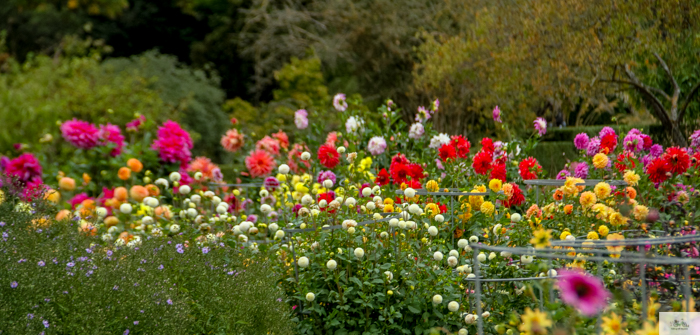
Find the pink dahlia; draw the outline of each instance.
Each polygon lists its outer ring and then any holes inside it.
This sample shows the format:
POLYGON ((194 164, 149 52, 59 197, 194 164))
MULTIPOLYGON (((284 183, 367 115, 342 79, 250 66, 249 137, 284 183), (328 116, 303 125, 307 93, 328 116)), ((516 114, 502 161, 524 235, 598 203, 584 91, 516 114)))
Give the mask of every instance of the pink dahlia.
POLYGON ((278 140, 274 139, 269 136, 266 136, 260 140, 256 143, 256 149, 259 150, 264 150, 275 156, 279 155, 280 151, 280 144, 278 140))
POLYGON ((544 118, 540 117, 539 117, 534 121, 533 122, 534 126, 538 133, 539 137, 543 136, 546 133, 547 129, 547 122, 544 118))
POLYGON ((158 151, 161 159, 162 160, 169 163, 180 163, 181 166, 186 166, 192 156, 190 151, 193 147, 193 143, 190 135, 175 122, 168 120, 158 130, 158 138, 153 142, 152 147, 154 150, 158 151))
POLYGON ((297 128, 300 129, 304 129, 308 127, 308 113, 305 109, 300 109, 295 112, 295 117, 294 121, 297 128))
POLYGON ((495 122, 502 123, 501 115, 501 111, 497 105, 492 112, 493 119, 495 122))
POLYGON ((210 159, 205 157, 197 157, 189 163, 187 170, 189 172, 201 172, 204 179, 216 179, 218 173, 220 173, 220 168, 216 164, 212 163, 210 159))
POLYGON ((583 272, 562 269, 558 272, 559 276, 557 284, 561 293, 561 298, 563 302, 575 308, 585 315, 590 316, 594 315, 605 308, 608 305, 606 300, 610 297, 610 293, 606 290, 602 281, 598 278, 583 272))
POLYGON ((128 132, 135 132, 144 124, 146 120, 145 116, 141 115, 139 117, 131 121, 126 124, 126 128, 128 132))
POLYGON ((244 144, 244 136, 241 132, 240 134, 237 129, 233 129, 227 131, 225 135, 221 139, 221 144, 224 149, 229 152, 235 152, 239 150, 244 144))
POLYGON ((42 168, 37 158, 32 153, 25 153, 9 161, 9 162, 5 168, 5 173, 8 175, 17 177, 20 182, 28 183, 37 180, 41 180, 42 172, 42 168))
POLYGON ((90 149, 97 146, 100 138, 98 128, 94 125, 85 121, 74 119, 73 120, 64 122, 60 128, 62 135, 68 142, 77 147, 83 149, 90 149))
POLYGON ((335 109, 341 112, 345 111, 347 109, 348 105, 346 101, 346 97, 345 94, 339 93, 334 96, 333 101, 333 105, 335 109))
POLYGON ((104 145, 111 143, 115 144, 115 148, 111 151, 111 156, 115 157, 122 153, 122 150, 124 146, 124 138, 119 127, 115 125, 109 123, 106 125, 100 125, 99 133, 99 137, 104 145))
POLYGON ((267 151, 263 150, 255 150, 245 159, 245 163, 251 177, 256 178, 268 175, 272 172, 275 167, 275 163, 273 157, 267 151))

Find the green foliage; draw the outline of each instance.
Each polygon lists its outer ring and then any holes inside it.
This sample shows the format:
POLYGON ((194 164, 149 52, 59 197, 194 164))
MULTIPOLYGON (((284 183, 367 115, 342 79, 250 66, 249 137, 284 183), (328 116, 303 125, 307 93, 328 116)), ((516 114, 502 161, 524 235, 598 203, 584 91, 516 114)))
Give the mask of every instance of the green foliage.
POLYGON ((80 222, 70 221, 57 222, 44 216, 54 214, 40 201, 25 205, 5 186, 6 199, 0 205, 0 230, 6 237, 0 246, 0 250, 5 256, 0 261, 0 331, 14 334, 46 332, 68 334, 72 333, 123 334, 128 328, 131 333, 207 334, 212 333, 241 334, 292 334, 288 306, 280 300, 282 293, 278 288, 268 260, 261 254, 254 258, 239 249, 215 244, 176 246, 186 241, 177 238, 151 238, 138 247, 104 247, 99 239, 79 232, 80 222), (204 254, 204 247, 211 249, 204 254))
POLYGON ((225 131, 228 123, 227 118, 221 107, 224 101, 224 92, 218 87, 219 81, 218 77, 208 75, 202 71, 195 70, 179 63, 175 57, 167 55, 162 55, 155 51, 150 51, 141 55, 128 58, 110 59, 104 62, 105 68, 113 68, 119 74, 124 73, 134 76, 143 76, 151 81, 151 88, 157 92, 167 108, 174 110, 178 114, 177 118, 187 130, 191 131, 195 144, 194 155, 205 155, 215 160, 219 160, 224 153, 219 143, 221 136, 225 131))
POLYGON ((22 63, 10 58, 6 64, 8 70, 0 75, 0 117, 6 130, 0 133, 0 152, 6 153, 11 150, 14 143, 24 143, 32 147, 37 145, 44 134, 52 134, 55 141, 61 135, 57 130, 57 122, 76 118, 99 124, 110 122, 121 127, 135 117, 135 112, 139 112, 151 120, 158 122, 178 116, 161 98, 159 93, 151 88, 155 79, 145 77, 136 73, 117 72, 100 64, 100 56, 94 53, 88 56, 50 58, 41 54, 22 63))

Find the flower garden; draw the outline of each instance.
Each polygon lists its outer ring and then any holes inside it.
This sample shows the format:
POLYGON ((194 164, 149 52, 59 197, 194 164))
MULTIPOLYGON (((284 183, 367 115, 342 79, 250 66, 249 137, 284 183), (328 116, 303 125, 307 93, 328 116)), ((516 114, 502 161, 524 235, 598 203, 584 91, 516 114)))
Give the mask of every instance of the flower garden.
MULTIPOLYGON (((697 210, 700 161, 700 130, 691 135, 688 147, 663 146, 639 128, 624 132, 607 126, 598 133, 579 133, 573 142, 580 155, 550 179, 531 153, 549 127, 542 117, 532 121, 530 138, 483 139, 473 144, 465 137, 434 131, 431 117, 440 111, 439 100, 419 109, 408 125, 391 99, 370 114, 357 109, 357 103, 339 93, 325 111, 297 110, 294 120, 295 132, 272 131, 254 142, 234 118, 220 145, 235 156, 237 171, 229 176, 207 157, 192 157, 193 139, 177 122, 156 123, 138 114, 129 124, 93 124, 79 119, 63 120, 53 131, 53 141, 32 151, 21 149, 15 157, 2 157, 0 205, 0 314, 0 333, 95 333, 381 334, 659 334, 659 312, 697 310, 700 296, 700 260, 697 210), (344 128, 330 129, 323 114, 344 122, 344 128), (70 153, 71 161, 56 161, 57 152, 70 153)), ((492 121, 503 130, 523 125, 508 124, 508 112, 495 107, 492 121)))

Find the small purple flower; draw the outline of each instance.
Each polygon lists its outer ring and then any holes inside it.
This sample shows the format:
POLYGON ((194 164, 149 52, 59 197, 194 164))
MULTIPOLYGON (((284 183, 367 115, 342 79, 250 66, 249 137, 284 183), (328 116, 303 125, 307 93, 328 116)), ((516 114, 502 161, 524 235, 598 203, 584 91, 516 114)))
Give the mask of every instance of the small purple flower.
POLYGON ((92 253, 92 251, 89 247, 88 249, 85 249, 87 253, 90 253, 88 254, 92 253))
POLYGON ((43 261, 39 261, 38 264, 38 266, 42 267, 45 266, 45 262, 43 261))
POLYGON ((49 324, 48 320, 43 320, 42 322, 45 328, 49 328, 50 325, 49 324))
POLYGON ((30 314, 27 315, 27 318, 31 320, 32 319, 34 318, 34 315, 30 313, 30 314))
POLYGON ((129 335, 130 332, 129 329, 126 329, 123 334, 124 335, 129 335))
POLYGON ((161 264, 162 265, 159 265, 158 269, 161 270, 165 269, 163 268, 165 267, 161 264))
POLYGON ((575 169, 574 176, 577 178, 585 179, 588 177, 589 171, 589 166, 586 162, 582 162, 577 165, 575 169))
POLYGON ((173 303, 174 302, 170 299, 169 299, 166 301, 168 305, 172 305, 173 303))
POLYGON ((134 321, 134 325, 138 325, 139 323, 139 321, 134 321))
POLYGON ((547 121, 543 118, 541 117, 537 117, 533 122, 534 126, 538 133, 539 137, 541 137, 546 133, 547 129, 547 121))
POLYGON ((204 247, 203 249, 202 247, 202 252, 203 254, 207 254, 208 253, 210 249, 208 247, 204 247))
POLYGON ((556 179, 561 180, 565 180, 566 178, 571 176, 570 172, 566 169, 563 169, 557 174, 556 179))
POLYGON ((14 280, 11 284, 11 288, 16 288, 18 285, 19 284, 15 281, 14 280))
POLYGON ((579 150, 585 150, 588 148, 589 140, 589 136, 585 133, 581 133, 577 134, 574 140, 575 147, 579 150))
POLYGON ((106 254, 107 254, 108 257, 111 257, 113 253, 112 250, 107 250, 106 254))
POLYGON ((5 222, 1 221, 0 222, 0 227, 4 227, 6 224, 5 222))
POLYGON ((600 140, 598 137, 594 137, 592 138, 591 138, 588 144, 587 151, 587 155, 592 157, 600 151, 600 140))
POLYGON ((495 122, 502 123, 501 116, 501 111, 497 105, 493 110, 493 119, 495 122))

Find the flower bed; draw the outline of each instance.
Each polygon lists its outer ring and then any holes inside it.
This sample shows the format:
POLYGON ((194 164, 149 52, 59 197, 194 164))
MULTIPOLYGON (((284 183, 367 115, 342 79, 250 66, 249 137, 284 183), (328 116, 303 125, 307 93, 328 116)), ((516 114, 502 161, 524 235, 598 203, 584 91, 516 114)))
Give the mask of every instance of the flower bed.
MULTIPOLYGON (((22 190, 12 193, 28 202, 37 201, 36 195, 55 204, 58 215, 43 220, 50 225, 76 224, 86 239, 108 250, 135 249, 174 241, 173 252, 205 253, 237 247, 257 254, 260 259, 273 259, 272 268, 292 310, 298 333, 427 333, 440 330, 451 333, 545 334, 555 330, 567 333, 646 334, 657 327, 659 310, 693 310, 697 299, 698 253, 695 237, 697 230, 697 186, 700 154, 700 130, 692 135, 689 148, 663 147, 641 131, 633 128, 623 135, 606 126, 596 135, 581 133, 573 141, 581 156, 557 173, 558 182, 537 183, 545 172, 531 153, 547 130, 547 122, 539 118, 533 122, 533 135, 527 140, 496 141, 484 137, 474 146, 466 136, 441 134, 432 129, 430 117, 439 111, 439 101, 419 109, 411 125, 402 122, 391 100, 371 114, 339 94, 328 112, 345 121, 345 132, 326 132, 319 112, 300 110, 295 115, 296 134, 273 133, 252 143, 238 123, 222 137, 221 145, 245 163, 235 184, 225 184, 219 168, 205 157, 191 158, 192 141, 188 133, 173 121, 164 123, 153 140, 132 123, 128 144, 116 125, 95 126, 76 120, 62 123, 62 136, 74 148, 76 161, 52 175, 31 152, 3 161, 3 169, 22 190), (626 242, 630 240, 691 236, 645 245, 626 242), (56 176, 53 188, 41 182, 56 176), (664 262, 647 261, 653 257, 663 257, 664 262)), ((507 130, 507 111, 494 109, 493 120, 507 130)))

